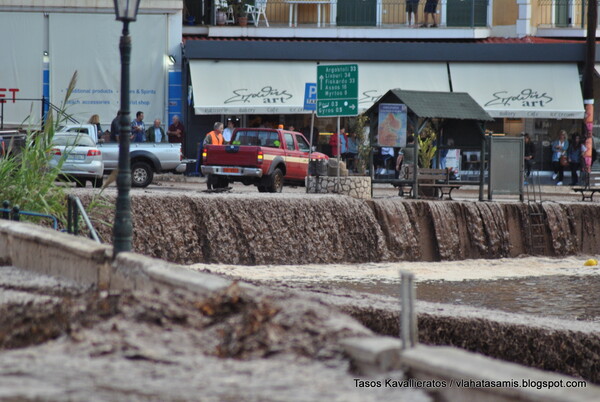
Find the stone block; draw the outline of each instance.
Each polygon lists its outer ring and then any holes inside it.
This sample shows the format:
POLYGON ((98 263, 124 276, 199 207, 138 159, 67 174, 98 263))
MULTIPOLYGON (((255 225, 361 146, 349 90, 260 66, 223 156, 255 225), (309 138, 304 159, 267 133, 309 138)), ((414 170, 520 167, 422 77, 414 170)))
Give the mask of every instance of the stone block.
POLYGON ((0 249, 0 257, 6 258, 14 266, 42 274, 70 279, 84 285, 103 286, 107 283, 100 283, 106 280, 107 272, 112 252, 112 247, 100 244, 88 239, 71 235, 28 223, 23 223, 11 221, 0 221, 0 238, 4 238, 3 245, 0 249))
POLYGON ((113 264, 113 272, 110 285, 110 290, 115 291, 126 289, 149 291, 153 291, 161 288, 165 289, 180 288, 191 290, 201 295, 225 289, 232 284, 232 281, 218 276, 200 272, 191 271, 180 266, 157 259, 127 252, 118 255, 113 264))
POLYGON ((340 341, 344 350, 350 357, 356 368, 364 375, 375 375, 399 369, 400 367, 400 353, 402 344, 400 340, 392 337, 375 336, 375 337, 348 338, 340 341))

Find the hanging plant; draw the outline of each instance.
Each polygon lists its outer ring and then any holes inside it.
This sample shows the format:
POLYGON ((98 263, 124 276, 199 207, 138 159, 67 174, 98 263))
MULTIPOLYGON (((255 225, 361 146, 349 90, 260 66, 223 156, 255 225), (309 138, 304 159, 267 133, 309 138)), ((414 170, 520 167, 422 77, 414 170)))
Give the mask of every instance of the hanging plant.
POLYGON ((437 136, 434 130, 429 125, 421 131, 420 136, 417 136, 419 143, 419 166, 425 168, 430 168, 433 159, 437 151, 436 140, 437 136))
POLYGON ((360 174, 364 174, 366 170, 369 159, 369 153, 371 148, 368 141, 366 137, 366 132, 365 128, 368 124, 368 119, 366 115, 362 114, 354 119, 349 128, 350 132, 354 132, 356 135, 356 139, 358 146, 357 165, 357 169, 360 174))

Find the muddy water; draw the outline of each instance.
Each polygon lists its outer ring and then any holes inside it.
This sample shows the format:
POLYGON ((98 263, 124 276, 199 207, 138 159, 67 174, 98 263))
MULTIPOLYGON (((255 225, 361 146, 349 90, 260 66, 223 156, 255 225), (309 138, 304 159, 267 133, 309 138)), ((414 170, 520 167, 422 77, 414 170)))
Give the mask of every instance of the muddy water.
POLYGON ((417 298, 421 300, 453 304, 466 305, 510 312, 521 313, 560 318, 600 322, 600 302, 598 298, 600 291, 600 276, 585 277, 579 276, 545 276, 491 281, 484 281, 438 282, 425 282, 417 284, 417 298))
POLYGON ((361 293, 399 297, 399 269, 408 270, 414 273, 417 283, 417 299, 427 301, 462 305, 574 320, 600 321, 600 302, 597 296, 600 292, 600 267, 589 267, 582 265, 588 257, 549 258, 530 257, 526 258, 487 260, 471 260, 433 263, 429 262, 331 265, 309 265, 293 266, 273 265, 249 267, 241 266, 195 264, 192 269, 205 269, 235 277, 262 283, 280 283, 295 287, 327 289, 344 289, 361 293))
MULTIPOLYGON (((172 194, 163 195, 137 193, 132 199, 135 251, 177 263, 217 263, 251 265, 261 264, 358 263, 397 261, 449 261, 473 258, 503 258, 532 254, 533 246, 528 236, 529 214, 525 203, 406 200, 393 198, 364 201, 331 195, 263 194, 218 195, 197 194, 183 195, 172 194)), ((593 254, 600 250, 600 206, 592 203, 544 203, 539 209, 544 215, 542 249, 546 256, 563 256, 585 253, 593 254)), ((106 227, 99 229, 104 239, 110 242, 112 229, 106 227)), ((104 217, 98 212, 100 220, 112 221, 110 209, 104 217)))

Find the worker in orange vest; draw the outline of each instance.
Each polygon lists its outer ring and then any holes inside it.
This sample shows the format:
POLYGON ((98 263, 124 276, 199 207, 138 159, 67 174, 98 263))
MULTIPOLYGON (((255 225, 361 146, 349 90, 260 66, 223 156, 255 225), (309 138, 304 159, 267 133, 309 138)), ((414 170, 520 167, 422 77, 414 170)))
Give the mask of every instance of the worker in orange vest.
POLYGON ((224 126, 222 122, 216 122, 214 125, 214 130, 205 135, 204 144, 209 145, 223 145, 224 139, 222 134, 224 126))

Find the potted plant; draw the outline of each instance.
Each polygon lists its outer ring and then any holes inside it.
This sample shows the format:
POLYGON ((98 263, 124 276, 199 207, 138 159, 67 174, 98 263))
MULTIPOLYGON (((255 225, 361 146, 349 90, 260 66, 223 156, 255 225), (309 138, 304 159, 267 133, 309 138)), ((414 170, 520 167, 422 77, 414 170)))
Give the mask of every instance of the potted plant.
POLYGON ((219 25, 225 25, 226 21, 226 15, 229 8, 229 3, 225 0, 217 0, 216 5, 217 10, 216 13, 216 24, 219 25))
POLYGON ((247 0, 240 0, 234 3, 233 4, 233 8, 239 25, 242 26, 247 26, 248 20, 248 13, 247 0))

